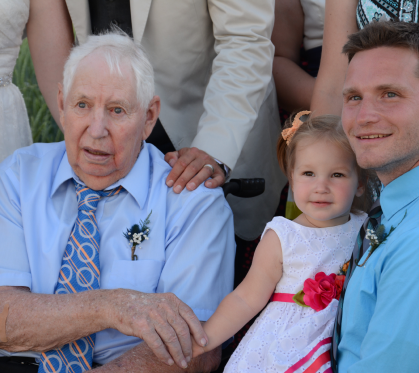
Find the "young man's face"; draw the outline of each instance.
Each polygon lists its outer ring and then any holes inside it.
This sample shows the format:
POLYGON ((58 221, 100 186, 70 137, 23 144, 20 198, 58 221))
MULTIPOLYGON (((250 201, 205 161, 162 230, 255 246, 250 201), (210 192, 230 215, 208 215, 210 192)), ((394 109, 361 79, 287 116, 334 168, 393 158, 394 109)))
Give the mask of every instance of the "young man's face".
POLYGON ((380 47, 374 49, 356 53, 349 65, 343 91, 344 102, 342 116, 343 127, 356 155, 358 164, 364 168, 376 170, 379 177, 385 185, 412 168, 419 164, 419 79, 417 75, 419 64, 418 54, 406 48, 380 47))

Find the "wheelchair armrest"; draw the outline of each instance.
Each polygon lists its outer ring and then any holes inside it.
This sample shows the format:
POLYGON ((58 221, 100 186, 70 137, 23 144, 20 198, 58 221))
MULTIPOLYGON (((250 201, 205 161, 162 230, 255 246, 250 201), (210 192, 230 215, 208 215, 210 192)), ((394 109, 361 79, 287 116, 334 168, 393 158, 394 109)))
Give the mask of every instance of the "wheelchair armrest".
POLYGON ((225 198, 229 194, 242 198, 249 198, 257 196, 263 194, 265 187, 265 179, 261 178, 255 178, 251 179, 232 179, 227 183, 222 186, 224 192, 225 198))

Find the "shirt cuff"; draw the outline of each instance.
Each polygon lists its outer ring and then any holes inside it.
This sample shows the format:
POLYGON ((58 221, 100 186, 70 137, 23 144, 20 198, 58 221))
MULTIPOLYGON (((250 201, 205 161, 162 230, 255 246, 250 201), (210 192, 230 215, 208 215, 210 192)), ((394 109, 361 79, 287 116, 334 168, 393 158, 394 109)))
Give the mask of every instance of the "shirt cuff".
POLYGON ((230 175, 230 171, 231 172, 230 168, 219 160, 215 158, 212 158, 221 166, 219 167, 223 168, 225 175, 225 177, 227 180, 230 175))
POLYGON ((2 269, 4 270, 0 270, 0 286, 13 286, 26 287, 30 289, 31 290, 32 281, 31 274, 26 272, 21 272, 9 271, 2 269))

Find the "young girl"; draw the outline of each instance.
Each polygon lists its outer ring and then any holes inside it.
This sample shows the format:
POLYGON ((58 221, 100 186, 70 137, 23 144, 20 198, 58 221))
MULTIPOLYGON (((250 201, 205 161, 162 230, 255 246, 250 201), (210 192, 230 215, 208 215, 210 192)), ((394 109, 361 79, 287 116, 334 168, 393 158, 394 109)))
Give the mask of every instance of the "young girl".
POLYGON ((211 350, 229 338, 260 311, 272 296, 272 301, 260 315, 239 345, 223 372, 331 372, 329 351, 338 301, 344 278, 336 275, 350 258, 358 232, 366 216, 360 209, 366 210, 368 198, 364 193, 366 182, 366 173, 357 166, 354 154, 341 127, 339 117, 333 116, 310 117, 303 123, 300 118, 310 112, 300 112, 283 132, 283 136, 279 141, 277 151, 280 165, 289 178, 295 201, 302 213, 294 222, 281 217, 274 218, 266 227, 255 253, 251 269, 242 283, 225 298, 204 327, 210 342, 205 348, 194 345, 194 355, 211 350))

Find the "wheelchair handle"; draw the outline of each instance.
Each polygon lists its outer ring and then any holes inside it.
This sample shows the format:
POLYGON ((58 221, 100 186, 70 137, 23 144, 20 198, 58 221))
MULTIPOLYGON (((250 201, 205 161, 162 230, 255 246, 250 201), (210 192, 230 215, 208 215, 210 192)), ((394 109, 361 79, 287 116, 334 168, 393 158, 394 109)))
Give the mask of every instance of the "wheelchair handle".
POLYGON ((261 178, 254 178, 250 179, 232 179, 227 183, 222 186, 224 192, 225 198, 229 194, 242 198, 249 198, 257 196, 262 194, 265 190, 265 179, 261 178))

